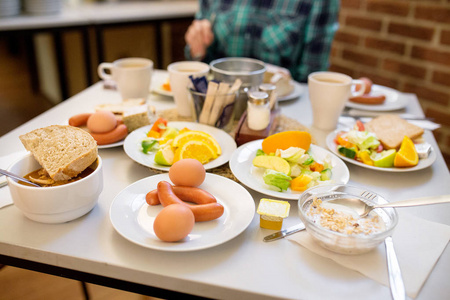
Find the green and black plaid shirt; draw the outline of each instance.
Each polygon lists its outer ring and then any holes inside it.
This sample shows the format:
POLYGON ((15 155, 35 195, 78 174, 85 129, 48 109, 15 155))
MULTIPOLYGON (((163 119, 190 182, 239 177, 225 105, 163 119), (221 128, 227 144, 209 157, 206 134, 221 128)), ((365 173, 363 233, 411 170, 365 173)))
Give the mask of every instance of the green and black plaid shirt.
MULTIPOLYGON (((214 59, 225 57, 247 57, 254 58, 289 69, 294 79, 306 83, 308 74, 315 71, 326 70, 329 65, 329 55, 332 41, 338 25, 339 0, 216 0, 200 0, 200 11, 195 15, 197 19, 209 19, 213 22, 214 42, 208 49, 207 57, 203 60, 209 62, 214 59)), ((189 58, 188 49, 185 55, 189 58)))

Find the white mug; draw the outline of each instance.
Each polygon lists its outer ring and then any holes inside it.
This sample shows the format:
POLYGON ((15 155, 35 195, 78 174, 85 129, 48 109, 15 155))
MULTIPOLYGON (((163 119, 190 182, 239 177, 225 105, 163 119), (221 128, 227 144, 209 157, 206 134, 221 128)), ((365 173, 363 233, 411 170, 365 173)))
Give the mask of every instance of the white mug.
POLYGON ((153 70, 153 61, 145 58, 122 58, 111 63, 103 62, 98 67, 98 75, 105 80, 112 80, 117 84, 117 88, 123 99, 142 98, 147 99, 149 92, 153 70), (104 71, 109 69, 109 74, 104 71))
POLYGON ((338 119, 349 97, 357 97, 363 95, 365 88, 365 83, 360 80, 353 80, 350 76, 340 73, 323 71, 311 73, 308 77, 308 85, 309 97, 312 108, 313 116, 313 127, 322 130, 332 131, 337 127, 338 119), (356 85, 361 85, 357 92, 356 90, 356 85))
POLYGON ((196 61, 182 61, 173 63, 168 66, 169 78, 170 83, 172 91, 173 91, 174 99, 177 109, 178 115, 185 117, 190 117, 192 113, 191 106, 188 99, 188 90, 187 88, 191 80, 190 80, 189 76, 191 75, 195 78, 205 76, 207 76, 209 72, 209 65, 205 63, 196 61))

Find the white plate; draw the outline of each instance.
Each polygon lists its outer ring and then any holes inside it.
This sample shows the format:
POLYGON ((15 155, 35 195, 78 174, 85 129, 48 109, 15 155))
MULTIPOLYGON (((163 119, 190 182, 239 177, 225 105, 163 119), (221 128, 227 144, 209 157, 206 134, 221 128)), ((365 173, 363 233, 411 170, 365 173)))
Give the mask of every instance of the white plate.
POLYGON ((126 239, 141 246, 153 249, 167 251, 193 251, 213 247, 229 241, 245 230, 253 219, 255 212, 255 204, 251 195, 244 187, 229 179, 218 175, 207 173, 204 183, 200 187, 215 196, 218 202, 224 206, 224 213, 219 219, 203 222, 196 222, 192 231, 187 237, 178 242, 170 243, 159 240, 153 232, 153 220, 162 209, 162 205, 150 206, 146 203, 145 194, 156 188, 158 183, 163 180, 170 182, 168 174, 164 173, 145 178, 130 185, 119 193, 112 202, 110 209, 110 219, 115 230, 126 239))
POLYGON ((327 136, 326 141, 327 146, 333 153, 337 155, 344 160, 353 164, 366 168, 380 171, 389 172, 410 172, 420 170, 428 167, 433 164, 437 157, 435 152, 432 148, 429 157, 424 159, 419 159, 418 165, 408 168, 394 168, 396 167, 389 168, 385 168, 372 166, 365 164, 353 159, 348 158, 340 154, 337 150, 337 145, 334 140, 338 132, 343 130, 337 130, 332 132, 327 136))
MULTIPOLYGON (((232 154, 235 150, 237 148, 236 143, 232 137, 224 131, 214 127, 202 124, 190 122, 168 122, 168 126, 174 127, 180 129, 185 128, 202 131, 210 134, 217 140, 222 150, 222 154, 214 160, 204 165, 206 170, 220 166, 228 162, 232 154)), ((151 152, 148 154, 144 154, 141 150, 141 143, 152 126, 151 124, 137 129, 130 133, 126 138, 124 144, 124 149, 127 155, 136 162, 148 167, 160 170, 167 171, 169 170, 169 166, 164 166, 154 163, 154 157, 156 152, 151 152)))
POLYGON ((356 103, 347 100, 346 106, 352 108, 363 110, 374 111, 389 111, 401 109, 406 107, 408 103, 407 99, 400 94, 397 90, 391 88, 378 85, 373 85, 371 93, 382 94, 386 95, 385 103, 377 105, 372 105, 356 103))
POLYGON ((278 101, 283 101, 292 100, 301 97, 305 92, 307 88, 307 86, 300 83, 292 80, 291 82, 294 86, 294 90, 289 94, 282 97, 278 97, 278 101))
POLYGON ((167 71, 163 70, 154 70, 154 73, 152 77, 152 83, 151 81, 150 91, 161 95, 169 97, 173 97, 173 92, 162 89, 162 84, 163 84, 167 82, 169 78, 169 74, 167 71))
POLYGON ((121 146, 124 144, 125 139, 122 140, 114 143, 103 145, 98 145, 98 149, 103 149, 116 147, 121 146))
MULTIPOLYGON (((271 196, 291 200, 298 200, 302 192, 291 191, 289 188, 286 192, 280 192, 271 190, 264 188, 265 183, 262 178, 263 172, 264 172, 262 168, 258 168, 253 166, 252 162, 255 156, 257 150, 262 148, 262 139, 241 145, 234 153, 230 160, 230 167, 232 172, 238 180, 250 188, 261 193, 271 196)), ((343 161, 338 157, 327 150, 315 145, 311 145, 311 151, 314 158, 319 162, 324 160, 328 155, 331 159, 332 169, 332 175, 331 180, 336 184, 346 184, 349 180, 349 170, 343 161)))

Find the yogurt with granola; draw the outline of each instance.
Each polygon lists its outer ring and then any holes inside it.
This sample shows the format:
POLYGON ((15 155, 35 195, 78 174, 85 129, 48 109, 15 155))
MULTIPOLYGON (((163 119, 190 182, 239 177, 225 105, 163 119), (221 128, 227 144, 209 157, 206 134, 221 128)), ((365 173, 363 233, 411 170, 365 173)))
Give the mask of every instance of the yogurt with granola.
POLYGON ((375 212, 371 212, 366 218, 360 218, 356 211, 346 206, 322 201, 321 199, 315 198, 306 211, 306 215, 316 224, 326 229, 344 234, 358 236, 366 236, 382 232, 385 230, 385 223, 375 212))

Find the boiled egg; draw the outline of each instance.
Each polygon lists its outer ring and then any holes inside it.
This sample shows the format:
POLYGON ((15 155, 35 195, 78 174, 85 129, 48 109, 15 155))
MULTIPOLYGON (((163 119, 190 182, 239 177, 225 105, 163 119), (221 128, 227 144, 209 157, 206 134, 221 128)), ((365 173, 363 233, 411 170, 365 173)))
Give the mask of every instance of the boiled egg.
POLYGON ((202 184, 206 176, 206 172, 204 167, 202 163, 195 159, 185 158, 187 159, 182 159, 176 162, 170 167, 169 172, 169 177, 172 182, 176 185, 181 186, 187 186, 196 187, 202 184))
POLYGON ((97 111, 90 116, 87 121, 87 127, 91 132, 96 133, 104 133, 112 131, 117 125, 117 120, 114 114, 110 111, 97 111))
POLYGON ((194 215, 191 209, 184 205, 180 204, 173 204, 164 208, 159 212, 154 221, 153 226, 153 230, 157 237, 163 241, 170 242, 174 242, 179 241, 186 237, 192 230, 195 223, 194 215))

